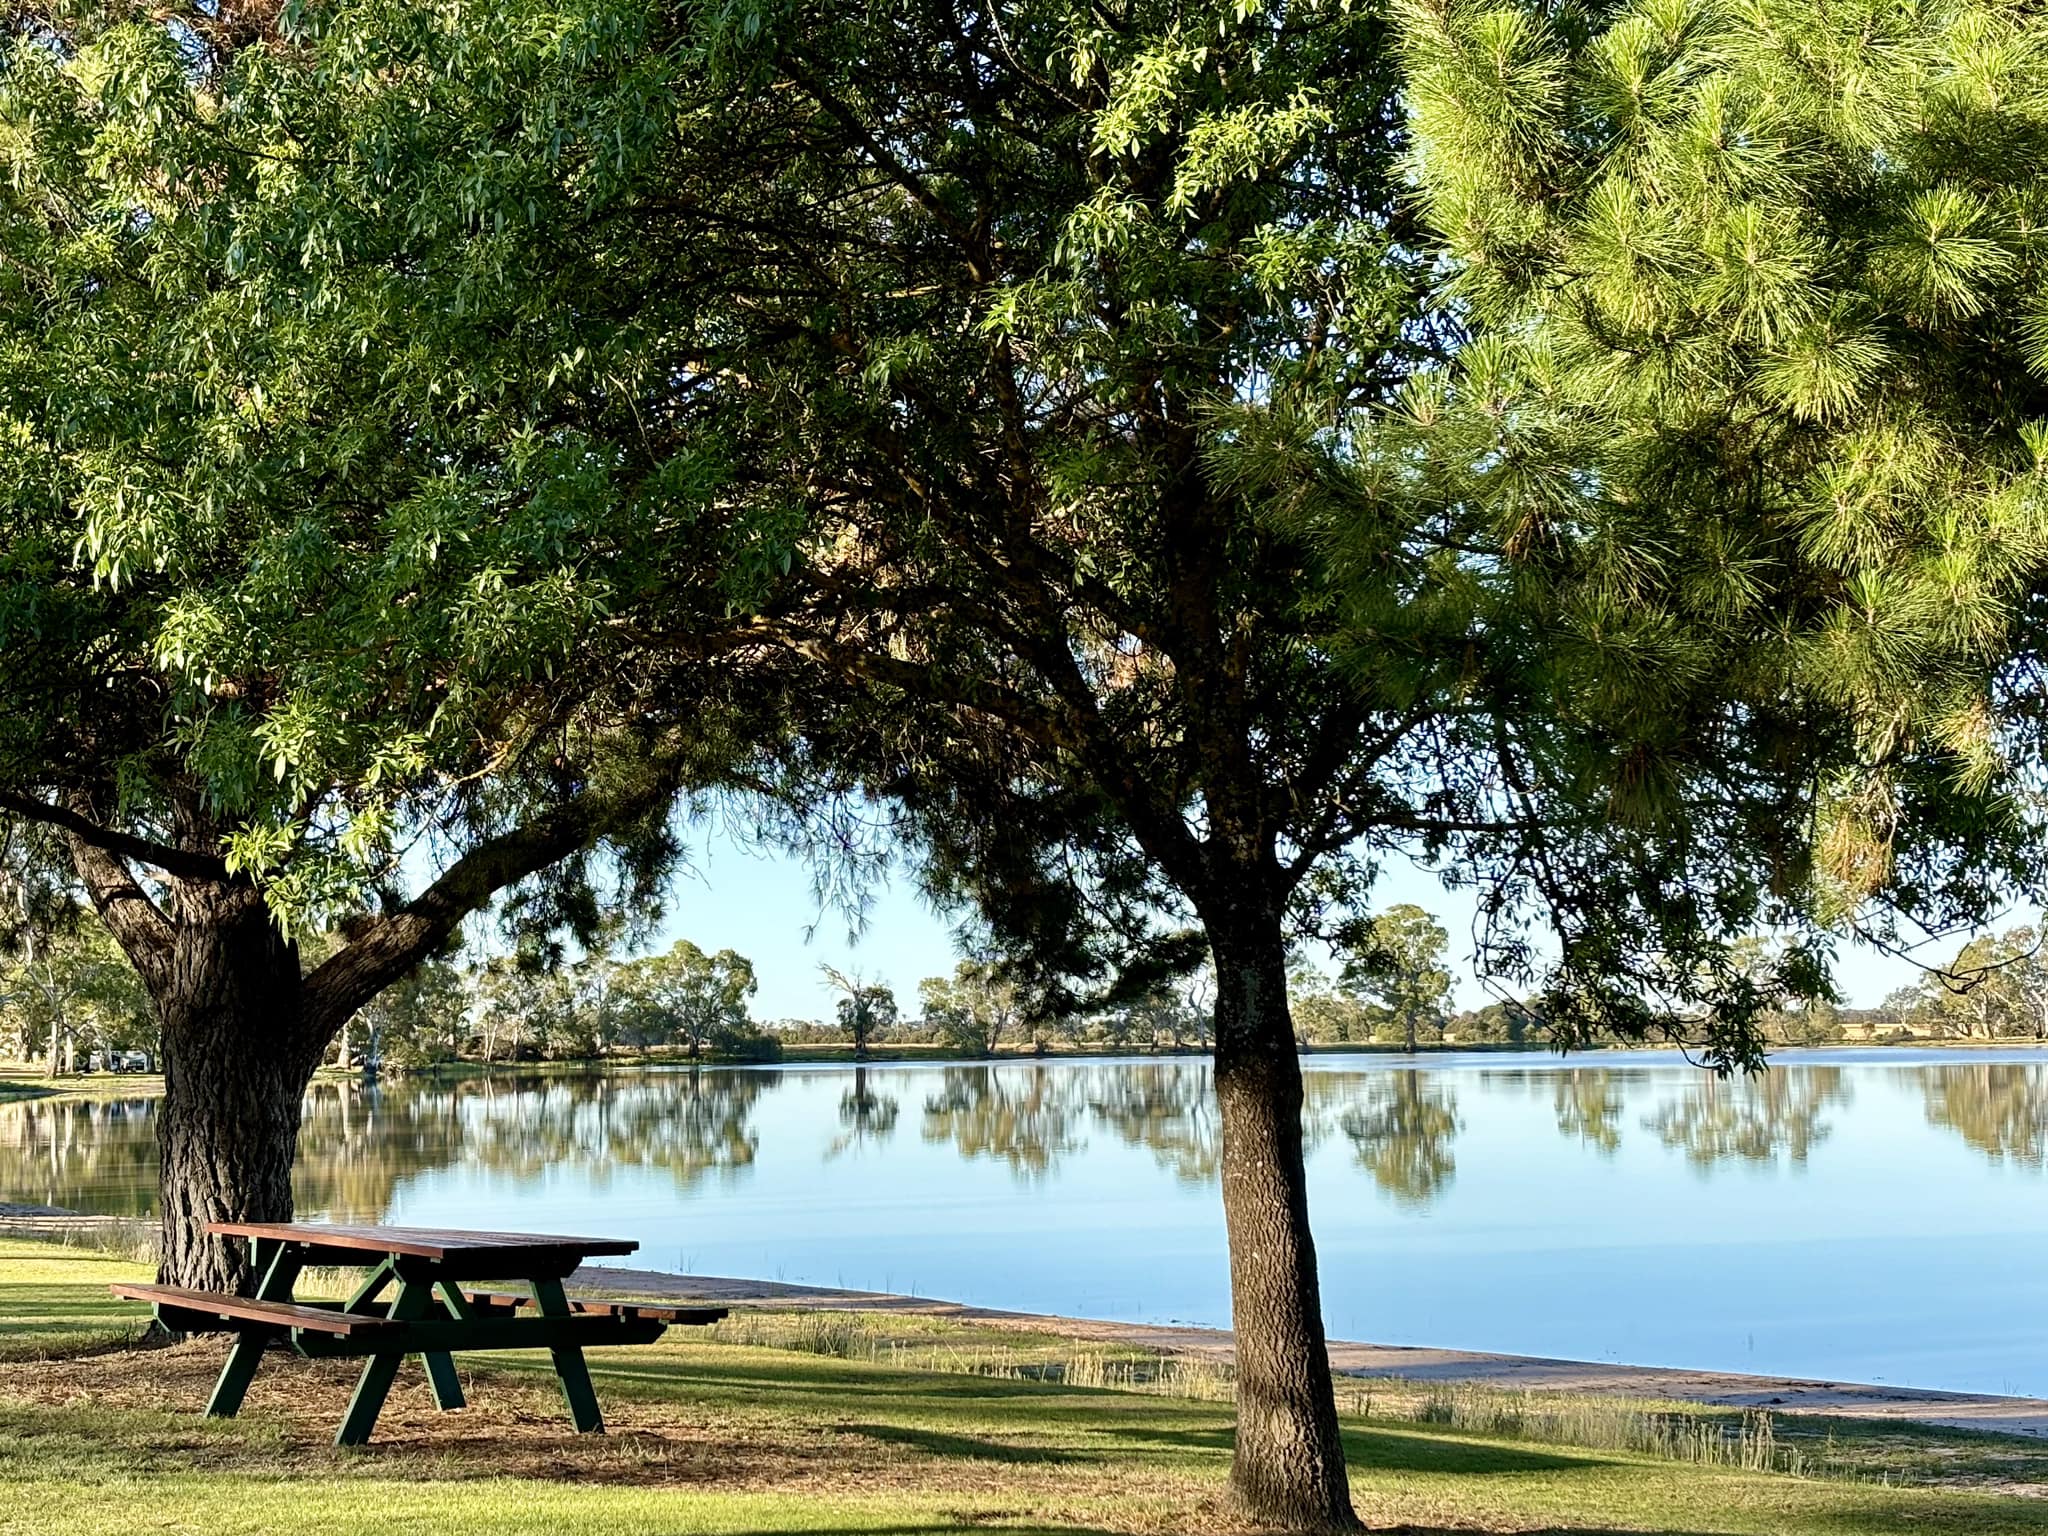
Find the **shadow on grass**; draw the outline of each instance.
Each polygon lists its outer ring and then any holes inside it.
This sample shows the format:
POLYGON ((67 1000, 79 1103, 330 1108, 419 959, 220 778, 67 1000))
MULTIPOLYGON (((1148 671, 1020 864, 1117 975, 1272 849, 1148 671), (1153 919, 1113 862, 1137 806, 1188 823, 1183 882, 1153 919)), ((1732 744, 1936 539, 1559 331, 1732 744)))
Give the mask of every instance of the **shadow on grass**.
MULTIPOLYGON (((1527 1449, 1489 1440, 1468 1440, 1457 1436, 1405 1430, 1346 1426, 1342 1435, 1347 1463, 1361 1469, 1477 1475, 1553 1472, 1588 1472, 1613 1463, 1596 1452, 1580 1450, 1561 1453, 1543 1449, 1527 1449)), ((1635 1536, 1622 1531, 1615 1536, 1635 1536)))
MULTIPOLYGON (((1625 1529, 1603 1524, 1516 1528, 1512 1536, 1720 1536, 1717 1532, 1681 1528, 1625 1529)), ((956 1533, 962 1529, 958 1519, 935 1515, 930 1522, 850 1527, 848 1536, 932 1536, 936 1533, 956 1533)), ((1065 1522, 1016 1524, 1005 1522, 999 1527, 1005 1536, 1128 1536, 1099 1526, 1065 1522)), ((1409 1525, 1391 1526, 1364 1526, 1365 1536, 1474 1536, 1474 1529, 1409 1525)), ((816 1536, 815 1528, 797 1529, 779 1526, 732 1532, 732 1536, 816 1536)))
POLYGON ((844 1431, 887 1443, 909 1447, 938 1458, 983 1460, 1017 1464, 1075 1465, 1102 1461, 1104 1457, 1055 1447, 1019 1445, 999 1440, 899 1425, 854 1423, 843 1426, 844 1431))

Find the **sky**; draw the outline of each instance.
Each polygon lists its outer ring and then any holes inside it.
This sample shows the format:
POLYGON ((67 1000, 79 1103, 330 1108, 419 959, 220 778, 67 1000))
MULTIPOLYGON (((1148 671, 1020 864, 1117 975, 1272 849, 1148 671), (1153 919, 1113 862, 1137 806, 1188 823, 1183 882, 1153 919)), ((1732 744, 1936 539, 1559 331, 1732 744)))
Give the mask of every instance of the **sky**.
MULTIPOLYGON (((916 1010, 917 983, 924 977, 950 974, 958 954, 950 922, 926 906, 908 882, 899 879, 879 887, 858 935, 842 911, 821 909, 802 860, 740 844, 716 829, 704 834, 692 849, 691 867, 673 885, 656 948, 686 936, 708 952, 730 947, 752 960, 760 986, 752 1008, 759 1019, 830 1018, 834 995, 820 972, 825 964, 889 985, 907 1012, 916 1010)), ((1482 1007, 1491 997, 1472 974, 1469 936, 1475 911, 1471 892, 1446 890, 1430 871, 1398 862, 1385 869, 1375 893, 1378 908, 1411 901, 1436 915, 1451 935, 1451 967, 1458 978, 1454 1001, 1459 1008, 1482 1007)), ((1870 1006, 1919 975, 1913 962, 1847 943, 1838 950, 1837 982, 1849 1006, 1870 1006)), ((1951 958, 1962 939, 1952 937, 1929 946, 1919 958, 1929 964, 1951 958)))

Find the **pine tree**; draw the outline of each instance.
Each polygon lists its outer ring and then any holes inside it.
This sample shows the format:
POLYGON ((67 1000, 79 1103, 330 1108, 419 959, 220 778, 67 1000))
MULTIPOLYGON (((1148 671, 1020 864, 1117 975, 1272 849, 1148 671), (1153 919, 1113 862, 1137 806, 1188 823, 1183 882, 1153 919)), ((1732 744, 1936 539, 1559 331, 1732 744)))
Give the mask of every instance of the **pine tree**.
POLYGON ((1410 0, 1398 12, 1415 182, 1449 258, 1442 303, 1469 335, 1456 364, 1419 381, 1369 431, 1408 495, 1487 512, 1493 541, 1555 637, 1561 711, 1634 765, 1635 813, 1720 793, 1732 769, 1798 762, 1804 860, 1790 841, 1771 857, 1770 885, 1820 918, 1889 924, 1889 913, 1981 919, 2002 881, 2027 880, 2037 861, 2020 774, 2041 753, 2036 597, 2048 568, 2048 306, 2040 233, 2048 196, 2048 26, 2024 5, 1649 1, 1596 10, 1410 0))

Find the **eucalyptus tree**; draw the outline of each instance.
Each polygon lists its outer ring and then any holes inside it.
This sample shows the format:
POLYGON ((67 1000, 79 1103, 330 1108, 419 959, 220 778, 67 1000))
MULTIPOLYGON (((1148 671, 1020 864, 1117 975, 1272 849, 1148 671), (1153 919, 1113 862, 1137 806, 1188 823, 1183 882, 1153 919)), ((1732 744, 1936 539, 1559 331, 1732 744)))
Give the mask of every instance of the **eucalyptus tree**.
POLYGON ((894 992, 885 984, 823 964, 821 971, 827 982, 839 995, 835 1002, 835 1017, 853 1045, 856 1060, 866 1060, 870 1042, 876 1034, 894 1027, 901 1016, 894 992))
POLYGON ((320 47, 274 35, 275 16, 16 10, 0 72, 0 780, 0 813, 60 836, 73 876, 141 976, 161 1030, 167 1091, 160 1123, 164 1277, 187 1286, 234 1287, 248 1277, 241 1246, 204 1235, 207 1220, 287 1218, 302 1090, 342 1023, 503 889, 556 866, 523 906, 536 917, 586 920, 594 909, 584 850, 606 834, 630 839, 642 875, 672 851, 667 819, 678 784, 718 755, 719 709, 710 697, 648 696, 602 621, 636 529, 564 414, 537 406, 563 345, 546 271, 470 248, 459 265, 438 265, 406 213, 382 217, 356 122, 320 47), (304 965, 296 935, 333 918, 344 940, 315 966, 304 965))
POLYGON ((710 955, 688 939, 679 939, 663 954, 638 962, 635 989, 638 996, 666 1026, 666 1033, 687 1045, 692 1061, 698 1059, 707 1041, 746 1030, 750 1024, 748 1004, 758 987, 752 962, 728 947, 710 955))
POLYGON ((1382 1008, 1410 1053, 1416 1048, 1419 1029, 1426 1028, 1440 1042, 1447 1019, 1445 1005, 1454 979, 1442 963, 1449 935, 1431 914, 1414 904, 1401 903, 1382 911, 1361 927, 1360 941, 1345 955, 1342 979, 1347 988, 1368 995, 1382 1008))

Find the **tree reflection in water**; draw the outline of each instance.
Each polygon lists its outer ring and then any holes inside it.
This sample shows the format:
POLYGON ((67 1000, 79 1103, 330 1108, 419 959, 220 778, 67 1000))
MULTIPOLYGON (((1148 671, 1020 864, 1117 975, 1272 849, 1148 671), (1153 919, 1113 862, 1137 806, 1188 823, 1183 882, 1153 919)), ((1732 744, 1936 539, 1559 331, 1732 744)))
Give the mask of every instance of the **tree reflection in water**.
POLYGON ((986 1157, 1006 1163, 1018 1175, 1036 1179, 1049 1171, 1061 1156, 1086 1146, 1077 1133, 1083 1075, 1074 1070, 1036 1066, 1022 1072, 979 1066, 945 1067, 940 1092, 926 1100, 922 1133, 926 1143, 951 1144, 965 1157, 986 1157))
POLYGON ((862 1147, 871 1141, 878 1143, 885 1141, 893 1134, 899 1115, 898 1101, 893 1097, 876 1093, 870 1089, 868 1068, 857 1064, 853 1069, 853 1083, 839 1101, 838 1116, 844 1129, 828 1146, 826 1158, 831 1161, 849 1150, 862 1147))
POLYGON ((1489 1069, 1477 1073, 1482 1090, 1510 1086, 1527 1090, 1535 1097, 1551 1099, 1559 1134, 1609 1157, 1617 1152, 1621 1142, 1620 1119, 1625 1107, 1620 1075, 1608 1068, 1573 1068, 1557 1070, 1489 1069))
POLYGON ((1613 1156, 1621 1145, 1620 1120, 1624 1104, 1616 1074, 1608 1069, 1572 1069, 1551 1074, 1554 1079, 1552 1090, 1559 1134, 1594 1148, 1604 1156, 1613 1156))
MULTIPOLYGON (((372 1220, 390 1215, 404 1182, 456 1166, 515 1182, 563 1172, 598 1190, 614 1175, 660 1174, 678 1192, 745 1179, 760 1154, 757 1107, 786 1077, 775 1070, 656 1070, 556 1075, 515 1069, 462 1080, 317 1081, 308 1092, 295 1188, 306 1216, 372 1220)), ((1850 1104, 1853 1077, 1842 1068, 1808 1064, 1724 1082, 1705 1076, 1674 1086, 1666 1068, 1641 1072, 1607 1067, 1490 1068, 1464 1074, 1415 1068, 1306 1072, 1304 1134, 1308 1150, 1340 1134, 1355 1165, 1404 1207, 1424 1207, 1453 1183, 1462 1110, 1479 1117, 1494 1100, 1531 1099, 1554 1110, 1557 1134, 1603 1157, 1623 1156, 1623 1117, 1651 1096, 1640 1123, 1695 1167, 1803 1161, 1829 1134, 1830 1109, 1850 1104)), ((1210 1065, 1195 1059, 1099 1063, 979 1063, 899 1073, 852 1066, 821 1104, 823 1157, 892 1156, 905 1096, 922 1105, 922 1139, 1037 1180, 1087 1149, 1092 1130, 1147 1154, 1179 1185, 1212 1188, 1219 1174, 1220 1144, 1210 1065)), ((0 1197, 123 1215, 147 1213, 155 1190, 154 1100, 24 1101, 0 1106, 0 1197)), ((1928 1064, 1902 1069, 1892 1080, 1923 1095, 1927 1124, 1952 1132, 1989 1160, 2048 1169, 2048 1064, 1928 1064)))
POLYGON ((1917 1079, 1924 1093, 1924 1111, 1928 1124, 1951 1131, 1994 1164, 2010 1163, 2037 1170, 2048 1164, 2048 1068, 2022 1064, 1982 1064, 1902 1071, 1898 1076, 1902 1081, 1917 1079))
POLYGON ((139 1216, 154 1210, 158 1163, 153 1099, 114 1099, 98 1101, 32 1100, 0 1106, 0 1200, 86 1210, 102 1215, 139 1216))
POLYGON ((536 1079, 508 1084, 484 1097, 472 1095, 460 1103, 465 1157, 492 1172, 522 1177, 565 1167, 584 1175, 598 1189, 618 1168, 649 1169, 667 1173, 679 1191, 688 1191, 713 1176, 732 1182, 755 1162, 760 1140, 749 1119, 758 1099, 781 1080, 777 1072, 692 1069, 630 1077, 616 1075, 536 1079))
MULTIPOLYGON (((308 1219, 378 1219, 389 1213, 400 1181, 460 1164, 519 1180, 568 1167, 599 1187, 617 1169, 658 1169, 685 1192, 710 1177, 733 1180, 753 1164, 760 1140, 748 1120, 758 1099, 780 1080, 774 1072, 717 1070, 575 1077, 493 1074, 452 1083, 315 1081, 305 1101, 294 1185, 297 1212, 308 1219)), ((156 1179, 155 1100, 38 1102, 0 1107, 0 1199, 25 1200, 110 1214, 144 1214, 153 1207, 156 1179)))
POLYGON ((1152 1152, 1159 1165, 1185 1184, 1206 1184, 1216 1179, 1221 1149, 1210 1067, 1200 1063, 1170 1063, 1090 1074, 1099 1079, 1089 1105, 1093 1118, 1131 1147, 1142 1147, 1152 1152))
POLYGON ((1841 1068, 1810 1066, 1795 1071, 1767 1070, 1754 1076, 1722 1079, 1704 1073, 1677 1100, 1663 1104, 1642 1123, 1658 1135, 1666 1147, 1683 1151, 1688 1161, 1703 1169, 1724 1161, 1775 1162, 1782 1154, 1794 1164, 1804 1164, 1811 1149, 1826 1139, 1832 1129, 1820 1117, 1829 1106, 1848 1104, 1852 1093, 1841 1068))
POLYGON ((1459 1128, 1455 1095, 1439 1075, 1405 1069, 1366 1075, 1360 1081, 1366 1100, 1340 1112, 1337 1127, 1353 1145, 1358 1165, 1370 1173, 1376 1184, 1403 1205, 1426 1205, 1447 1188, 1456 1172, 1452 1143, 1459 1128))

